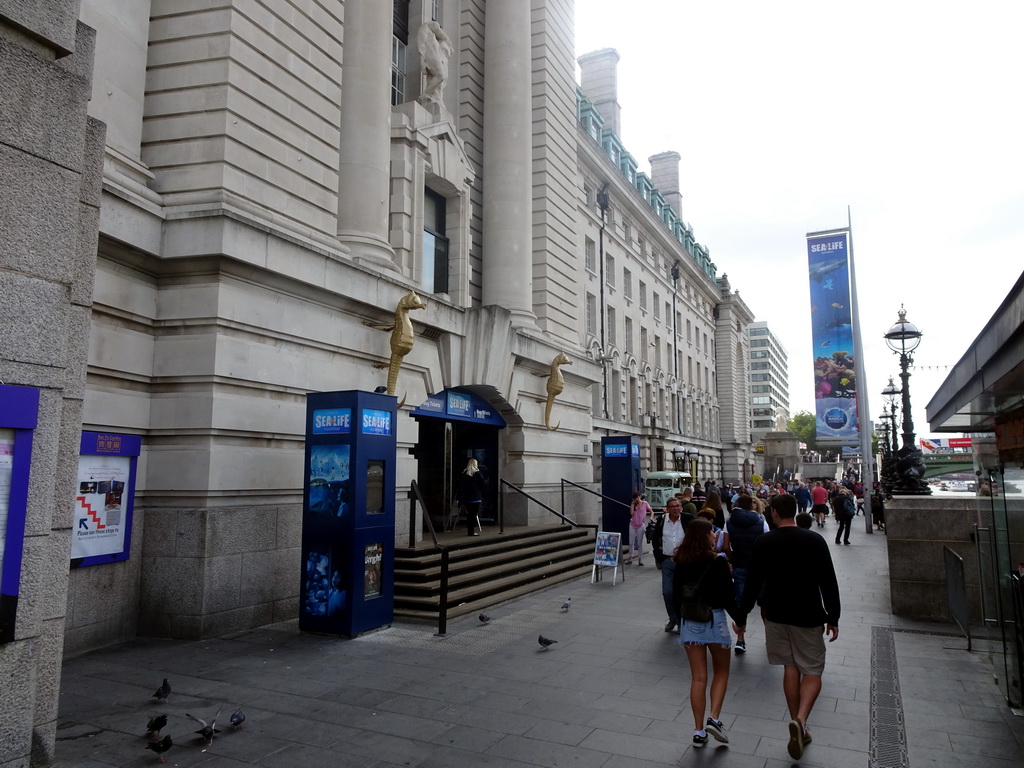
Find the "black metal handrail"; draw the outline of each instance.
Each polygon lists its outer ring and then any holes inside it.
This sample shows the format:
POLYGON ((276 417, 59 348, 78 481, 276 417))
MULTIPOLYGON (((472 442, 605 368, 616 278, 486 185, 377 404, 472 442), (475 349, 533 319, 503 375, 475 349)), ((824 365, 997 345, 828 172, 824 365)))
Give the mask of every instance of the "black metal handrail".
MULTIPOLYGON (((595 531, 599 530, 599 526, 590 524, 581 524, 572 520, 519 487, 501 478, 500 483, 508 487, 537 504, 544 509, 561 519, 563 523, 575 527, 590 528, 595 531)), ((501 529, 502 534, 504 531, 504 516, 503 512, 504 500, 504 495, 499 493, 499 513, 501 529)), ((563 510, 564 508, 564 496, 563 498, 563 510)))
POLYGON ((565 485, 568 484, 580 489, 626 508, 630 509, 631 505, 614 498, 601 493, 569 480, 561 478, 561 493, 562 509, 565 510, 565 485))
POLYGON ((416 521, 416 506, 418 501, 423 510, 423 517, 427 523, 434 545, 434 549, 439 551, 441 556, 440 590, 438 612, 438 636, 445 636, 447 620, 449 572, 449 549, 439 542, 432 521, 416 480, 412 480, 410 487, 410 547, 415 546, 416 521))

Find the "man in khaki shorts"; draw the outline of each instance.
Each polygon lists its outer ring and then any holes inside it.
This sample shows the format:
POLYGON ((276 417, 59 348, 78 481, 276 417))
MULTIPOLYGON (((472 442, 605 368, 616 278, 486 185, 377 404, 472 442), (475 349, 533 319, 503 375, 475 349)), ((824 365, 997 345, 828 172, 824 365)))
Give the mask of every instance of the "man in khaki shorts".
POLYGON ((776 523, 776 529, 759 537, 755 542, 746 583, 738 611, 744 622, 733 625, 738 634, 745 630, 745 619, 760 595, 762 615, 765 627, 767 656, 771 664, 784 666, 783 688, 790 715, 788 753, 794 759, 799 759, 812 737, 805 725, 820 691, 825 662, 824 634, 828 633, 830 642, 835 641, 839 635, 840 598, 837 580, 828 545, 819 533, 795 525, 796 498, 788 494, 780 494, 771 499, 771 513, 776 523))

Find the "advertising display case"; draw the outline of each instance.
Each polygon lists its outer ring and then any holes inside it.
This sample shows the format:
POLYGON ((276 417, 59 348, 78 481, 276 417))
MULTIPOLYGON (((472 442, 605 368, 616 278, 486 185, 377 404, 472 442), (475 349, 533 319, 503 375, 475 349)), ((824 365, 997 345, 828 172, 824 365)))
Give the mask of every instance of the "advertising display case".
POLYGON ((389 624, 393 621, 395 512, 396 400, 394 396, 358 391, 308 394, 307 399, 299 621, 300 629, 352 637, 389 624))

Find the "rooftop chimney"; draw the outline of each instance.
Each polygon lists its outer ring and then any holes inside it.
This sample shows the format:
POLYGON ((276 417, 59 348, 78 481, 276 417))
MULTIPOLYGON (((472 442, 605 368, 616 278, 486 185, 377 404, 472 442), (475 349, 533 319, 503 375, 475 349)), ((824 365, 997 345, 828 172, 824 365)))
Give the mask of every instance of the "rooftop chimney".
POLYGON ((651 180, 654 187, 659 190, 663 197, 680 219, 682 219, 680 186, 679 185, 679 170, 680 154, 670 151, 651 156, 649 160, 651 167, 651 180))
POLYGON ((581 87, 584 93, 604 120, 604 127, 611 130, 621 139, 620 113, 621 108, 617 100, 617 64, 620 58, 618 52, 610 47, 580 56, 578 60, 581 70, 581 87))

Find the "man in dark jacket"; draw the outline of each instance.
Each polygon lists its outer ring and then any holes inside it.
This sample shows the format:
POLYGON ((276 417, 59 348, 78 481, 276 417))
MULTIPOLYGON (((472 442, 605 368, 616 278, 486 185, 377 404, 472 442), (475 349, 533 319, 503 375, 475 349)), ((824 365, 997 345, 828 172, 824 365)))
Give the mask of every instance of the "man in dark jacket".
MULTIPOLYGON (((758 537, 769 530, 767 523, 761 515, 754 511, 754 499, 745 494, 738 497, 726 526, 729 537, 735 598, 738 605, 742 597, 755 542, 758 537)), ((738 640, 735 645, 735 653, 740 654, 745 653, 746 647, 744 640, 738 640)))
POLYGON ((755 543, 746 584, 739 609, 743 623, 737 622, 734 628, 738 633, 745 630, 745 619, 760 595, 765 628, 767 656, 770 664, 784 666, 783 689, 790 715, 788 753, 795 761, 801 758, 805 746, 811 740, 805 724, 821 689, 825 660, 824 630, 832 643, 839 635, 840 596, 836 575, 827 543, 818 533, 797 527, 795 523, 796 500, 791 494, 775 496, 771 503, 772 514, 778 524, 776 529, 759 537, 755 543))

